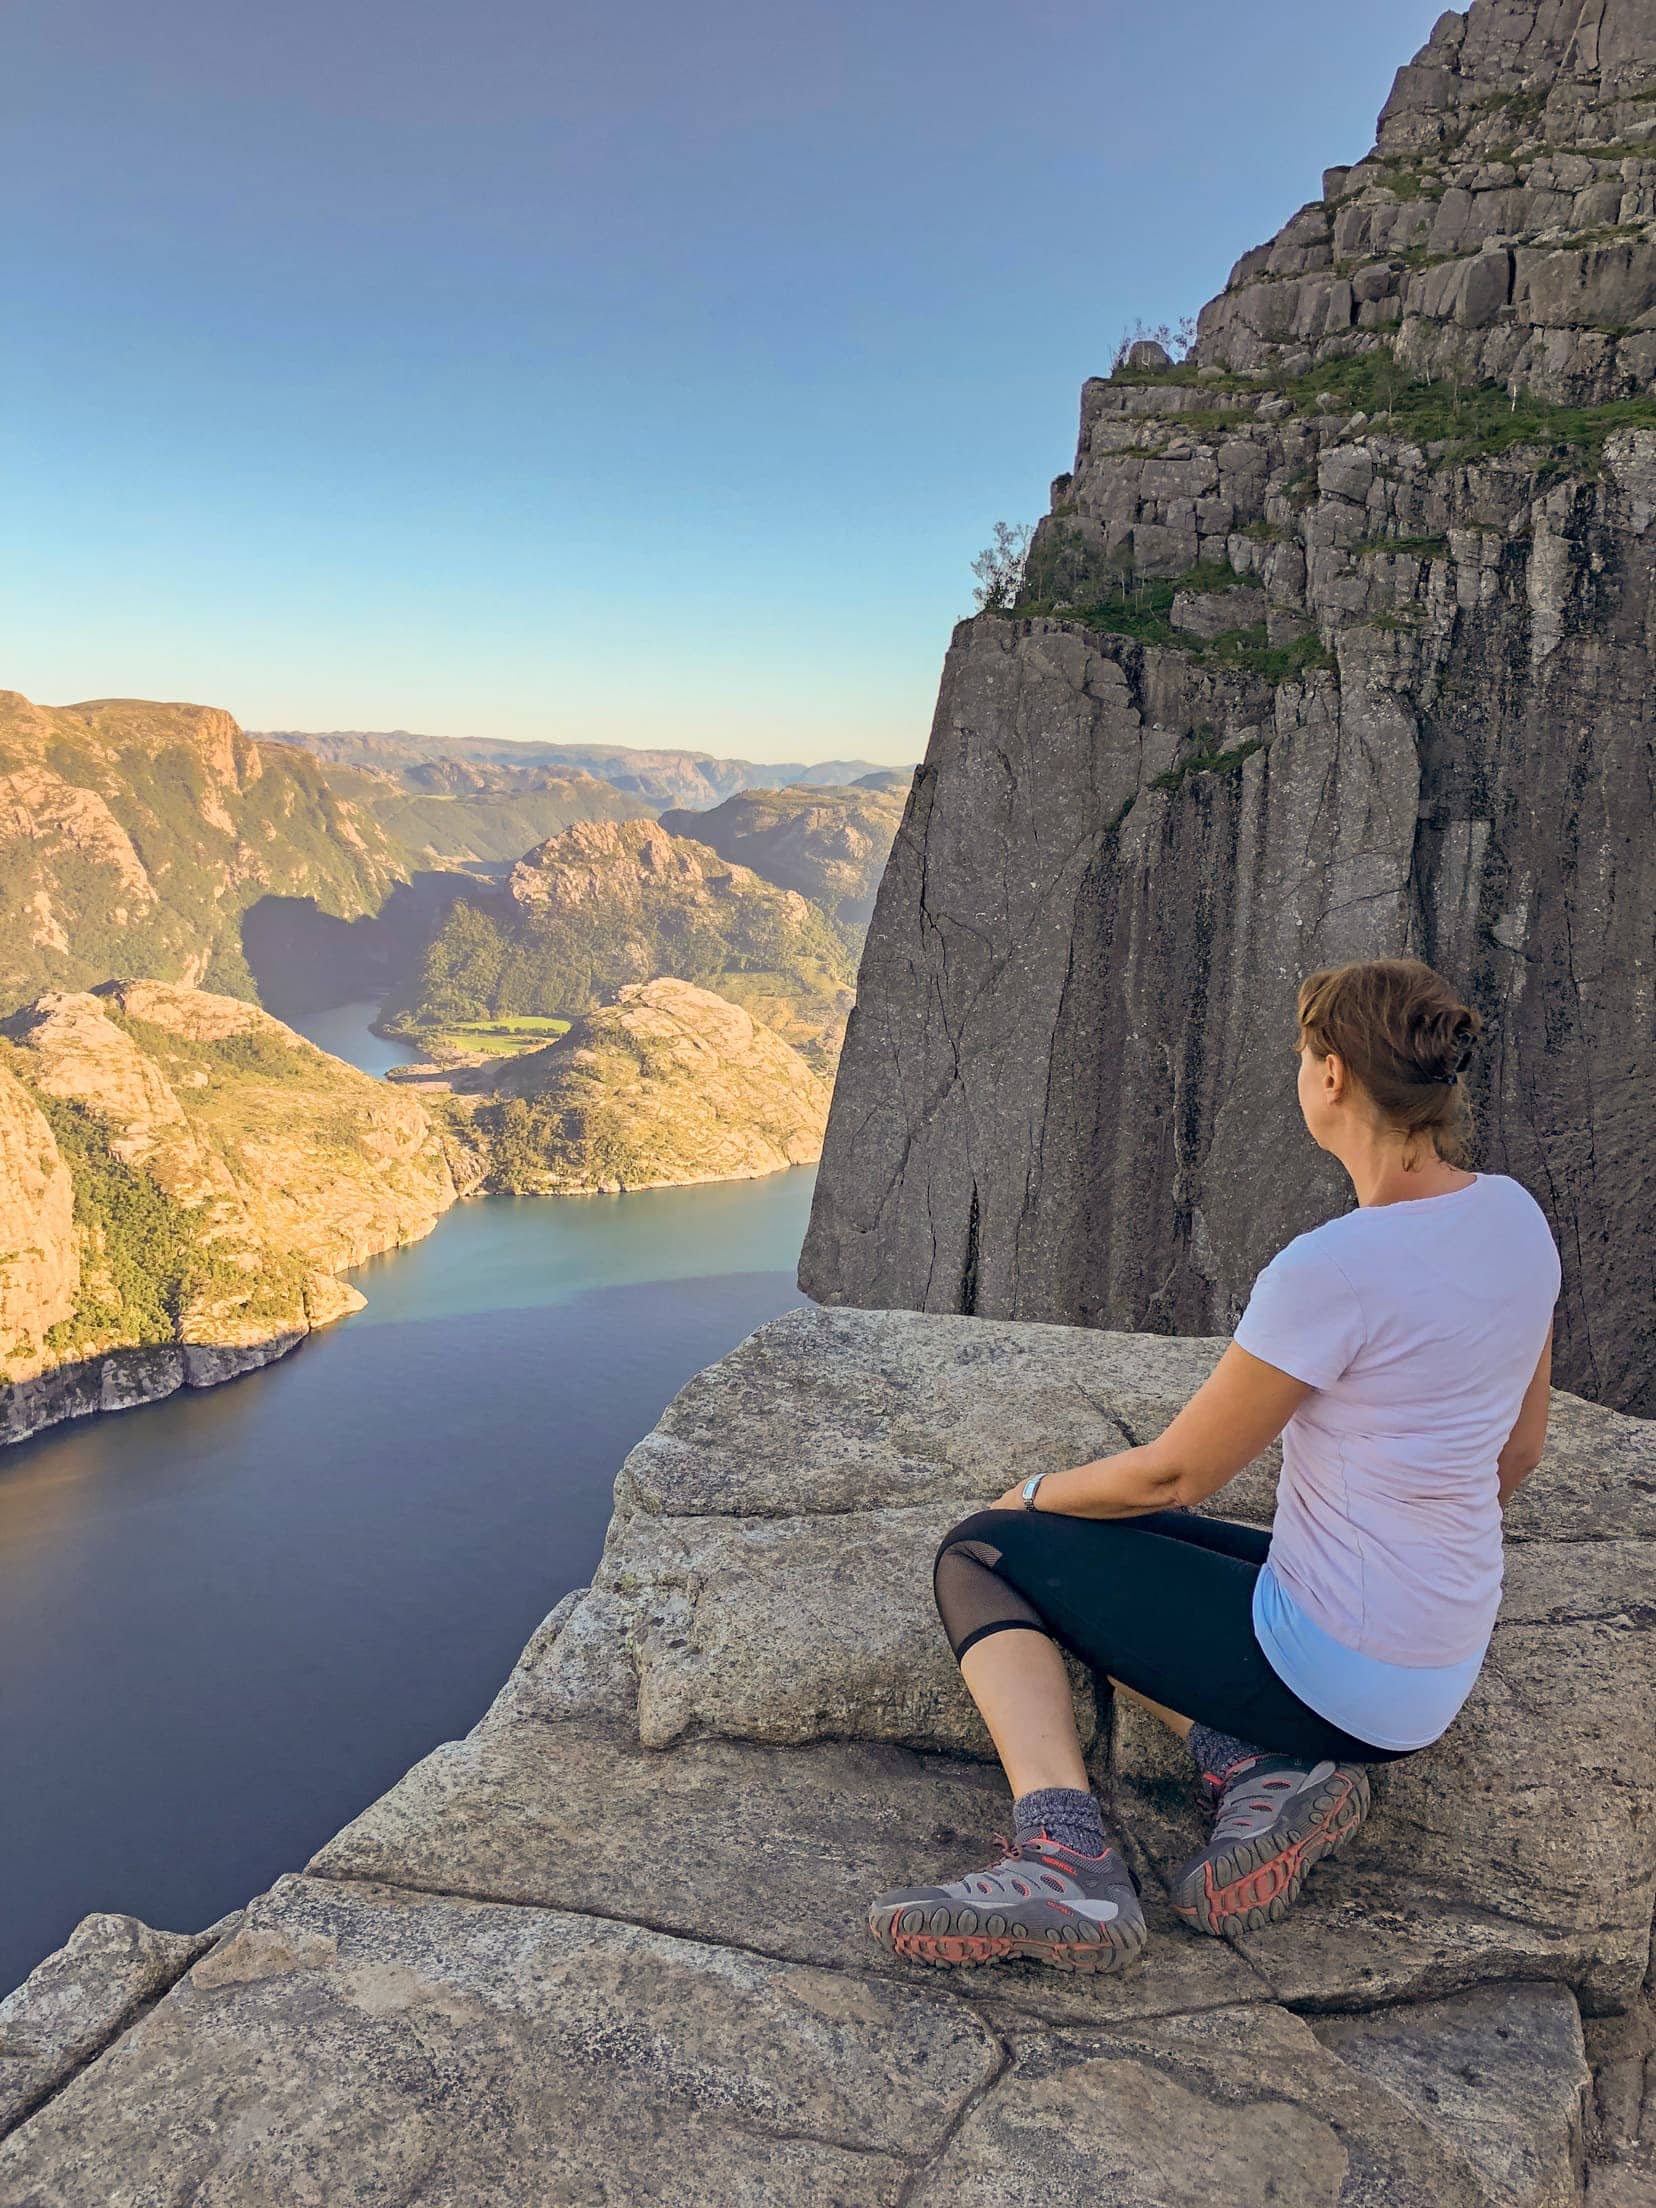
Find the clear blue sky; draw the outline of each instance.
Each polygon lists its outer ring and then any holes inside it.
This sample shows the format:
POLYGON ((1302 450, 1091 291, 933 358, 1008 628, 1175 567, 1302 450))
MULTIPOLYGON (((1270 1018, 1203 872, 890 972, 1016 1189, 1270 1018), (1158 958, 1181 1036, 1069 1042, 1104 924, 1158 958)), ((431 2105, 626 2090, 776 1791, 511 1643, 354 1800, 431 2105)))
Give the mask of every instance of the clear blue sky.
POLYGON ((1322 166, 1362 154, 1393 73, 1430 31, 1436 1, 1137 0, 713 0, 572 6, 561 0, 10 0, 0 17, 7 84, 0 682, 51 703, 114 693, 216 702, 250 726, 409 727, 442 733, 685 744, 759 758, 920 755, 950 624, 971 606, 970 562, 999 518, 1034 519, 1073 453, 1078 390, 1132 320, 1192 312, 1319 185, 1322 166))

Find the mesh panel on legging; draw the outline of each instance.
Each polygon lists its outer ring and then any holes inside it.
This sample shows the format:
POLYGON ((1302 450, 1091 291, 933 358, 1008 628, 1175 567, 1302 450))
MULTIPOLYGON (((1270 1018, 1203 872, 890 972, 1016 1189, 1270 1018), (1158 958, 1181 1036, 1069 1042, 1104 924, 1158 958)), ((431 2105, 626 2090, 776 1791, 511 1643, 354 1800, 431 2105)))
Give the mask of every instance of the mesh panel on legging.
POLYGON ((1002 1553, 993 1543, 974 1532, 970 1521, 945 1536, 934 1563, 934 1596, 939 1614, 957 1662, 968 1648, 991 1633, 1009 1629, 1050 1630, 1032 1604, 995 1571, 1002 1553))

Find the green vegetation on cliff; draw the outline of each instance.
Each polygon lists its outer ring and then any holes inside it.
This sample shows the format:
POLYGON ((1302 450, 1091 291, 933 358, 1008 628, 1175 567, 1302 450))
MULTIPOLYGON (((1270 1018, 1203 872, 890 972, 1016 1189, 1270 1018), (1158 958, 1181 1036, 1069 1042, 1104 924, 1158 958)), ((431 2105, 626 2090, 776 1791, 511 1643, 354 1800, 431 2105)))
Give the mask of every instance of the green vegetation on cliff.
POLYGON ((0 1347, 11 1392, 0 1403, 0 1440, 16 1439, 47 1419, 99 1407, 101 1361, 123 1353, 176 1345, 193 1382, 226 1377, 360 1301, 335 1275, 370 1254, 425 1232, 457 1193, 443 1146, 421 1105, 320 1051, 256 1008, 219 995, 139 981, 46 996, 7 1020, 0 1041, 0 1347), (84 1368, 79 1394, 53 1395, 53 1375, 62 1367, 84 1368))
MULTIPOLYGON (((1112 385, 1192 387, 1219 397, 1283 398, 1297 417, 1360 412, 1386 430, 1424 446, 1443 448, 1438 456, 1450 463, 1494 456, 1516 448, 1537 448, 1593 469, 1608 438, 1621 429, 1656 427, 1656 395, 1644 394, 1581 405, 1557 403, 1526 389, 1514 394, 1502 382, 1490 379, 1416 376, 1397 359, 1391 343, 1379 340, 1363 350, 1325 359, 1308 370, 1288 376, 1274 370, 1248 375, 1180 363, 1167 369, 1118 369, 1106 381, 1112 385)), ((1166 429, 1191 436, 1224 434, 1249 424, 1253 410, 1237 405, 1181 411, 1165 418, 1166 429)))
MULTIPOLYGON (((110 1147, 111 1124, 81 1103, 36 1092, 35 1101, 47 1121, 74 1184, 74 1220, 84 1251, 79 1294, 73 1315, 48 1329, 43 1338, 49 1351, 72 1356, 79 1345, 112 1336, 142 1347, 178 1340, 180 1321, 215 1269, 201 1239, 200 1220, 145 1173, 128 1166, 110 1147)), ((9 1067, 22 1078, 26 1072, 26 1054, 3 1042, 9 1067)))

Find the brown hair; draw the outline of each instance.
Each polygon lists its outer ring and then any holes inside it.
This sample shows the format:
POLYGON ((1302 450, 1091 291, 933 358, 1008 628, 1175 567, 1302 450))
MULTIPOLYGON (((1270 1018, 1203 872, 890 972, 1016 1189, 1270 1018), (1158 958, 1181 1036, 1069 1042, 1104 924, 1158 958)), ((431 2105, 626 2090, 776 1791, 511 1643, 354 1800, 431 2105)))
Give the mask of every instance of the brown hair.
POLYGON ((1405 1135, 1405 1170, 1420 1162, 1411 1152, 1412 1137, 1423 1134, 1446 1162, 1463 1166, 1472 1130, 1464 1074, 1483 1021, 1432 967, 1415 958, 1377 958, 1314 971, 1300 983, 1296 1007, 1299 1030, 1296 1045, 1320 1057, 1335 1052, 1369 1099, 1381 1124, 1405 1135))

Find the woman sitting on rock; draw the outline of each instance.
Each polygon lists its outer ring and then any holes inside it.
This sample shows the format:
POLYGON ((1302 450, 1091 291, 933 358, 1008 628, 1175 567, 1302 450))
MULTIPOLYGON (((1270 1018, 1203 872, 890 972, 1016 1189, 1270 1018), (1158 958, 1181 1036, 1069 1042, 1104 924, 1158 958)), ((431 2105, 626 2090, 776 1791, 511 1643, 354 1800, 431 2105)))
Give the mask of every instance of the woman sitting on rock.
POLYGON ((1501 1598, 1503 1505, 1540 1457, 1545 1437, 1559 1256, 1541 1208, 1515 1179, 1462 1168, 1468 1114, 1461 1080, 1480 1021, 1433 969, 1414 959, 1375 959, 1311 973, 1297 991, 1298 1099, 1310 1137, 1351 1175, 1357 1206, 1290 1241, 1264 1268, 1216 1369, 1157 1440, 1072 1468, 1041 1473, 951 1530, 937 1553, 934 1584, 942 1624, 1012 1786, 1015 1838, 1001 1860, 956 1882, 885 1895, 869 1913, 873 1934, 896 1953, 944 1963, 1022 1955, 1081 1970, 1117 1968, 1141 1950, 1146 1929, 1134 1882, 1088 1785, 1062 1651, 1066 1648, 1184 1739, 1214 1815, 1209 1843, 1176 1873, 1171 1900, 1203 1932, 1233 1936, 1282 1917, 1312 1866, 1355 1833, 1370 1804, 1364 1765, 1408 1755, 1440 1738, 1478 1677, 1501 1598), (1194 1511, 1282 1434, 1282 1469, 1271 1533, 1194 1511))

